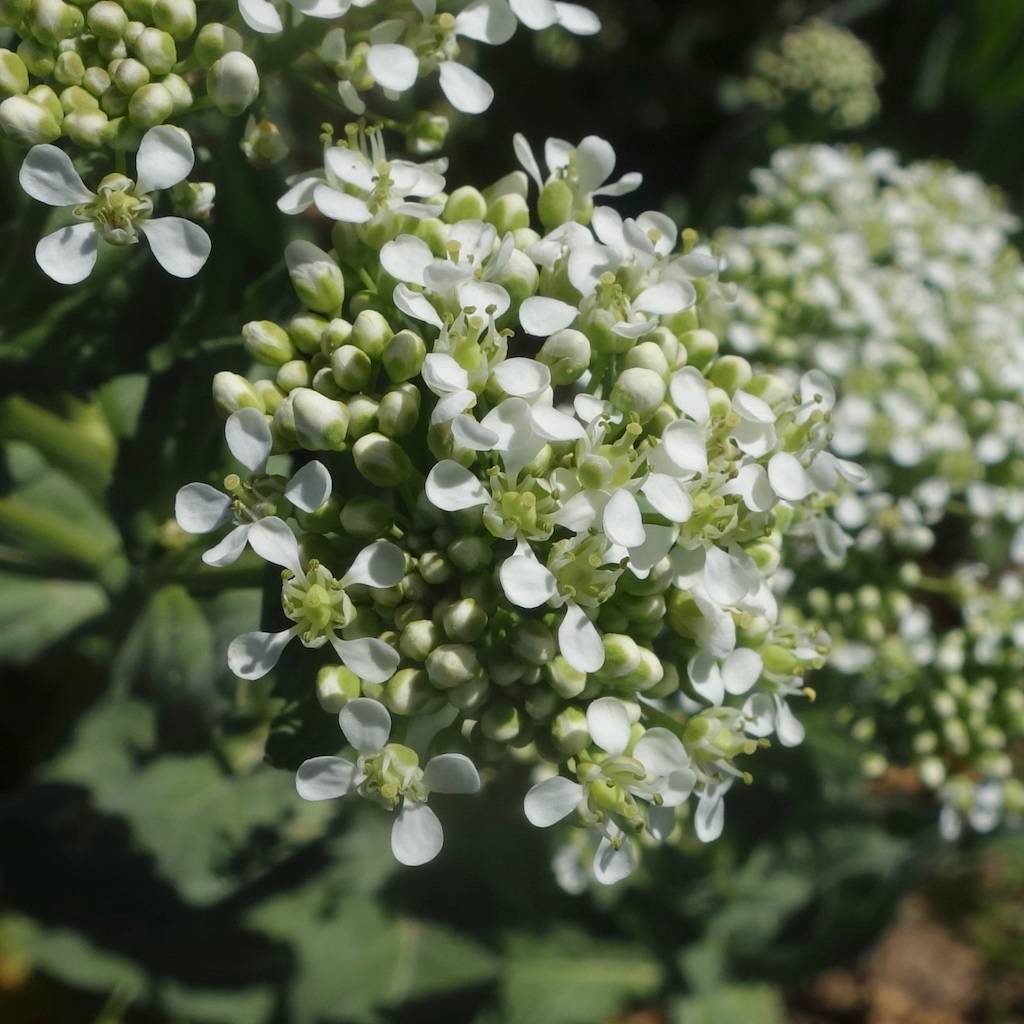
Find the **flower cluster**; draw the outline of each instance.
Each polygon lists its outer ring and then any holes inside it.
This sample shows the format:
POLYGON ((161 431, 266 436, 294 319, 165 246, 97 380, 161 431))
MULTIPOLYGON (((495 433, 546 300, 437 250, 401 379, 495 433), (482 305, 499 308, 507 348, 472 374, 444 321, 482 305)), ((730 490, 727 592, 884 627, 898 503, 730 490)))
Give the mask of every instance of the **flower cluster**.
POLYGON ((902 166, 891 153, 811 147, 779 151, 769 169, 755 173, 756 194, 749 202, 750 226, 721 237, 741 292, 722 329, 733 348, 839 377, 844 385, 833 415, 835 452, 863 462, 871 479, 840 497, 834 514, 850 545, 845 572, 849 593, 825 595, 813 564, 796 568, 794 596, 809 618, 825 619, 837 642, 835 670, 857 676, 858 734, 876 744, 866 763, 876 772, 890 762, 916 764, 922 781, 975 823, 994 823, 1003 807, 1020 810, 1019 784, 1006 785, 1023 725, 1017 708, 1018 644, 1013 628, 1021 583, 1014 565, 1024 556, 1024 418, 1020 408, 1024 390, 1024 269, 1008 235, 1017 228, 998 196, 974 176, 932 162, 902 166))
POLYGON ((879 108, 877 89, 882 73, 869 48, 847 29, 819 19, 811 19, 785 33, 775 46, 765 47, 756 52, 744 89, 748 101, 772 111, 779 111, 792 104, 797 104, 816 117, 825 120, 835 129, 856 129, 876 118, 879 108))
POLYGON ((523 167, 485 189, 446 186, 445 165, 387 158, 379 132, 354 128, 326 146, 322 170, 294 182, 280 205, 289 212, 314 207, 332 223, 332 252, 302 240, 287 247, 287 266, 302 309, 287 323, 249 322, 242 337, 255 366, 248 377, 222 371, 213 382, 232 454, 250 476, 229 475, 224 493, 205 484, 188 485, 178 497, 178 522, 193 534, 231 529, 203 558, 213 565, 236 559, 246 546, 282 569, 282 629, 239 636, 228 661, 241 679, 270 673, 288 643, 335 654, 318 670, 317 693, 324 710, 337 714, 356 760, 318 757, 300 767, 296 786, 307 799, 358 793, 399 812, 392 845, 401 861, 420 864, 440 849, 440 825, 425 803, 429 792, 472 792, 478 783, 474 762, 493 772, 505 761, 528 762, 537 773, 524 812, 540 828, 568 819, 592 838, 594 877, 607 884, 630 874, 640 843, 672 836, 692 798, 695 835, 709 842, 723 829, 725 793, 737 779, 750 779, 741 761, 773 738, 788 747, 804 736, 790 702, 805 695, 804 673, 822 664, 828 637, 781 622, 772 586, 787 531, 815 537, 830 551, 833 531, 825 515, 839 477, 856 478, 857 468, 826 451, 834 393, 826 375, 812 370, 794 383, 719 351, 719 336, 704 325, 705 308, 723 294, 718 261, 696 236, 655 211, 625 219, 600 201, 638 187, 639 175, 615 176, 615 153, 604 139, 547 140, 544 173, 525 138, 514 140, 523 167), (268 459, 290 453, 299 469, 290 478, 268 473, 268 459))

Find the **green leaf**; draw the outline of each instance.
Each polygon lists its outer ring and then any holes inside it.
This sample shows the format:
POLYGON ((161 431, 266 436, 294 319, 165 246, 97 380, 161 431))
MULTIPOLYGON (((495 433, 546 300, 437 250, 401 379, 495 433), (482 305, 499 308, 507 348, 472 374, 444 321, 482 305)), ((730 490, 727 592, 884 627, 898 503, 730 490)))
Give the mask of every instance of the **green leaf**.
POLYGON ((784 1003, 778 991, 766 985, 734 985, 722 988, 710 993, 689 997, 676 1004, 672 1015, 673 1024, 722 1024, 726 1022, 742 1022, 746 1024, 785 1024, 786 1018, 784 1003))

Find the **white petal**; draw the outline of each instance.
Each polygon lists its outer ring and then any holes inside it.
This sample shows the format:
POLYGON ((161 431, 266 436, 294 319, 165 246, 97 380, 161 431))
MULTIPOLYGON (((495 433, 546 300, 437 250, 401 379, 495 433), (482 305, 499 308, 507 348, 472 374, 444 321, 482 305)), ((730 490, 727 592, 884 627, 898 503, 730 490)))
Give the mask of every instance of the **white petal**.
POLYGON ((391 43, 370 46, 367 56, 367 67, 377 83, 387 89, 400 93, 410 89, 416 82, 419 71, 419 60, 414 51, 404 45, 391 43))
POLYGON ((670 315, 689 308, 696 302, 696 290, 688 283, 673 281, 662 281, 643 290, 631 303, 632 309, 657 315, 670 315))
POLYGON ((606 245, 583 244, 572 248, 569 255, 568 266, 568 275, 571 283, 584 297, 593 293, 602 275, 606 272, 614 272, 620 264, 620 258, 612 248, 606 245))
POLYGON ((369 31, 369 41, 374 44, 393 43, 398 41, 404 34, 407 24, 402 18, 393 18, 376 23, 369 31))
POLYGON ((742 452, 755 458, 759 458, 767 454, 775 445, 777 437, 774 425, 745 420, 741 419, 731 432, 731 436, 742 452))
POLYGON ((408 235, 399 235, 397 239, 384 245, 379 254, 381 266, 398 281, 423 285, 424 281, 423 274, 424 270, 434 259, 433 253, 421 239, 408 235))
POLYGON ((227 654, 228 665, 233 674, 241 679, 252 680, 262 678, 275 667, 285 647, 295 634, 295 628, 275 633, 258 631, 247 633, 235 638, 229 646, 227 654))
POLYGON ((706 553, 704 574, 705 586, 710 597, 721 606, 731 606, 736 604, 750 591, 750 581, 743 565, 738 559, 714 545, 709 545, 706 553))
POLYGON ((251 526, 249 537, 249 544, 257 554, 266 561, 285 567, 299 576, 305 575, 301 563, 298 544, 292 531, 280 517, 272 516, 261 519, 251 526))
POLYGON ((345 80, 338 82, 338 93, 344 105, 349 111, 357 116, 362 116, 366 110, 366 105, 359 95, 358 91, 350 81, 345 80))
POLYGON ((628 714, 623 702, 613 697, 602 697, 590 703, 585 714, 592 741, 613 757, 617 757, 624 752, 630 741, 630 724, 628 714))
POLYGON ((776 712, 775 731, 781 745, 785 747, 794 747, 800 744, 805 736, 805 729, 792 712, 787 703, 780 697, 776 695, 776 712))
POLYGON ((777 495, 786 501, 800 501, 807 497, 811 489, 811 482, 805 470, 796 457, 789 453, 779 451, 769 461, 767 470, 769 482, 777 495))
POLYGON ((247 25, 255 31, 264 34, 272 34, 282 31, 283 25, 279 12, 269 0, 239 0, 238 5, 240 15, 247 25))
POLYGON ((326 467, 319 461, 311 461, 293 474, 284 491, 284 496, 295 506, 304 512, 311 513, 318 511, 327 501, 331 494, 333 486, 330 474, 326 467))
POLYGON ((426 356, 422 369, 422 376, 426 384, 434 393, 439 395, 464 390, 468 387, 469 379, 467 371, 450 355, 443 353, 431 353, 426 356))
POLYGON ((595 13, 582 5, 555 0, 554 6, 556 11, 558 24, 568 32, 578 35, 592 35, 598 33, 601 28, 601 21, 595 13))
POLYGON ((564 502, 555 517, 555 522, 574 533, 582 533, 590 529, 601 514, 607 502, 607 493, 597 490, 585 490, 574 495, 568 501, 564 502))
POLYGON ((713 656, 707 652, 702 651, 693 657, 687 667, 688 676, 695 691, 712 705, 720 706, 724 700, 725 690, 718 665, 713 656))
MULTIPOLYGON (((638 172, 628 172, 617 181, 593 190, 593 197, 617 197, 631 193, 637 190, 643 184, 643 175, 638 172)), ((672 251, 670 246, 667 251, 672 251)))
POLYGON ((364 681, 372 683, 384 683, 395 673, 401 660, 397 651, 384 641, 373 638, 365 638, 349 641, 331 637, 331 644, 345 665, 364 681))
POLYGON ((514 34, 517 26, 517 21, 504 0, 474 0, 457 15, 455 23, 455 34, 493 45, 505 44, 514 34))
POLYGON ((696 626, 698 644, 717 657, 726 657, 736 647, 736 624, 733 616, 708 598, 701 590, 697 589, 691 593, 702 617, 702 621, 696 626))
POLYGON ((694 828, 697 838, 701 841, 706 843, 714 841, 721 835, 724 825, 724 801, 716 790, 709 796, 707 792, 701 795, 694 817, 694 828))
POLYGON ((479 774, 471 759, 461 753, 446 753, 433 757, 428 761, 424 770, 424 781, 429 791, 450 794, 470 794, 478 792, 481 786, 479 774))
POLYGON ((775 415, 770 406, 761 399, 742 390, 737 390, 734 395, 732 403, 734 411, 743 419, 756 423, 767 424, 775 424, 775 415))
POLYGON ((343 587, 357 584, 361 584, 376 588, 389 588, 400 583, 405 574, 405 554, 395 545, 386 541, 376 541, 361 550, 354 560, 352 565, 340 581, 343 587))
POLYGON ((472 310, 479 314, 491 315, 496 319, 504 315, 511 305, 511 299, 507 291, 503 287, 492 283, 472 280, 461 284, 458 288, 459 305, 464 310, 472 310))
POLYGON ((325 168, 329 175, 348 185, 354 186, 361 191, 368 192, 373 189, 375 181, 374 174, 366 158, 361 153, 344 146, 332 146, 325 149, 324 160, 325 168))
POLYGON ((391 836, 391 844, 392 852, 398 862, 408 866, 419 866, 428 862, 435 858, 443 846, 443 830, 440 822, 435 813, 424 803, 416 803, 407 798, 403 802, 402 808, 393 825, 391 836))
POLYGON ((229 449, 236 460, 252 472, 263 473, 272 448, 272 435, 265 415, 257 409, 248 407, 233 412, 225 424, 225 436, 229 449))
POLYGON ((337 798, 346 795, 352 790, 356 774, 356 766, 351 762, 343 758, 331 756, 322 756, 306 760, 298 768, 295 778, 296 791, 302 799, 314 801, 337 798))
POLYGON ((551 406, 538 404, 531 407, 530 418, 532 427, 537 436, 545 440, 558 443, 583 439, 586 435, 582 426, 574 417, 570 416, 551 406))
POLYGON ((23 190, 33 198, 48 205, 58 207, 72 206, 90 201, 94 196, 85 186, 70 157, 58 147, 48 144, 32 146, 24 159, 19 174, 19 182, 23 190))
POLYGON ((89 276, 97 260, 98 238, 95 226, 90 222, 67 226, 42 238, 38 243, 35 250, 36 261, 42 270, 55 281, 62 284, 76 284, 89 276))
POLYGON ((499 441, 498 435, 480 424, 472 416, 461 414, 454 417, 451 421, 452 438, 459 447, 477 451, 489 451, 494 449, 499 441))
POLYGON ((520 608, 529 609, 539 607, 555 596, 557 592, 556 580, 551 572, 537 560, 528 544, 520 543, 515 554, 503 562, 499 570, 499 578, 506 597, 510 602, 520 608))
POLYGON ((576 307, 555 299, 535 296, 525 299, 520 308, 520 322, 524 331, 531 335, 547 337, 571 325, 575 320, 578 314, 576 307))
POLYGON ((294 7, 307 16, 316 18, 335 19, 345 14, 351 5, 351 0, 288 0, 294 7))
POLYGON ((670 380, 669 391, 673 402, 681 412, 699 424, 705 424, 710 417, 710 406, 707 394, 707 385, 705 379, 698 369, 687 367, 674 374, 670 380))
POLYGON ((834 387, 828 376, 822 370, 814 369, 805 373, 800 380, 801 403, 814 403, 823 411, 829 411, 835 406, 836 396, 834 387))
POLYGON ((747 693, 759 680, 763 671, 763 660, 757 652, 748 648, 737 648, 725 658, 721 671, 722 678, 726 692, 733 695, 741 695, 747 693))
POLYGON ((646 579, 650 572, 671 550, 678 536, 678 530, 674 527, 647 524, 645 528, 645 539, 642 544, 629 549, 629 569, 640 579, 646 579))
POLYGON ((143 192, 168 189, 187 178, 196 162, 190 136, 183 129, 170 125, 159 125, 148 130, 142 137, 136 157, 137 179, 137 190, 143 192))
POLYGON ((673 477, 660 473, 650 473, 641 487, 641 492, 657 513, 675 523, 685 523, 690 517, 693 509, 692 500, 673 477))
POLYGON ((659 841, 663 841, 668 838, 675 826, 676 820, 676 812, 674 807, 651 805, 647 807, 647 829, 653 838, 659 841))
POLYGON ((438 328, 442 328, 442 320, 434 307, 426 296, 413 290, 406 285, 401 283, 396 286, 393 295, 393 300, 397 308, 411 318, 431 324, 438 328))
MULTIPOLYGON (((474 406, 478 397, 472 390, 464 390, 448 394, 437 403, 431 415, 431 422, 435 424, 450 422, 474 406)), ((491 450, 495 445, 489 442, 484 450, 491 450)))
POLYGON ((538 164, 527 139, 520 133, 516 133, 513 137, 513 146, 515 154, 520 164, 535 182, 539 188, 543 188, 543 178, 538 164))
POLYGON ((478 114, 488 109, 493 100, 494 92, 489 84, 469 68, 452 61, 444 61, 439 69, 441 89, 455 108, 463 113, 478 114))
POLYGON ((319 211, 328 217, 336 221, 348 223, 365 223, 371 219, 372 215, 365 201, 357 197, 339 191, 320 182, 314 189, 314 201, 319 211))
POLYGON ((507 395, 528 398, 536 397, 549 386, 551 380, 550 369, 545 365, 533 359, 518 357, 505 360, 494 368, 493 375, 498 384, 507 395))
POLYGON ((220 491, 205 483, 192 483, 181 488, 177 493, 175 501, 175 517, 178 524, 185 531, 192 534, 203 534, 216 529, 230 520, 231 499, 220 491))
POLYGON ((541 828, 548 827, 560 821, 573 812, 583 797, 583 789, 578 783, 561 776, 556 776, 538 783, 529 790, 524 800, 525 815, 531 824, 541 828))
POLYGON ((433 467, 426 480, 425 489, 428 498, 434 506, 444 511, 452 512, 487 504, 490 499, 488 493, 478 478, 471 472, 452 460, 444 460, 433 467))
POLYGON ((665 727, 654 727, 647 730, 637 742, 632 756, 642 764, 650 777, 660 779, 679 769, 689 767, 690 759, 679 737, 665 727))
POLYGON ((339 714, 339 724, 348 743, 361 754, 374 754, 382 750, 389 740, 392 723, 390 714, 384 704, 370 698, 361 697, 348 702, 339 714))
POLYGON ((292 215, 301 213, 308 209, 313 203, 315 190, 322 182, 316 176, 304 176, 295 182, 284 195, 280 197, 277 203, 278 208, 281 212, 292 215))
POLYGON ((576 161, 580 187, 586 193, 590 193, 604 183, 615 168, 615 154, 611 145, 605 140, 596 136, 587 136, 580 143, 576 151, 576 161))
POLYGON ((707 474, 708 468, 706 444, 702 433, 697 426, 686 421, 678 420, 669 425, 662 434, 662 447, 669 460, 680 472, 688 473, 707 474))
POLYGON ((556 24, 558 19, 556 6, 551 0, 509 0, 510 7, 520 22, 532 30, 541 30, 556 24))
POLYGON ((558 636, 560 651, 572 667, 582 672, 589 673, 598 671, 604 663, 605 653, 600 634, 585 612, 576 603, 569 603, 558 631, 558 636))
POLYGON ((173 276, 181 278, 191 278, 200 271, 208 259, 212 246, 210 239, 206 232, 195 223, 180 217, 162 217, 141 223, 140 229, 147 239, 158 263, 173 276))
POLYGON ((616 884, 626 878, 635 870, 636 860, 633 845, 628 838, 623 837, 619 846, 615 845, 605 836, 598 845, 593 862, 594 877, 600 884, 607 885, 616 884))
POLYGON ((665 780, 660 792, 664 805, 668 807, 676 807, 682 805, 692 793, 697 781, 697 774, 692 768, 684 767, 671 772, 665 780))
POLYGON ((654 330, 657 326, 657 320, 638 320, 634 322, 628 322, 624 321, 614 324, 612 329, 613 333, 624 338, 637 339, 654 330))
POLYGON ((769 511, 777 503, 777 497, 770 484, 766 470, 759 463, 744 465, 739 471, 733 484, 734 492, 740 494, 746 507, 752 511, 759 512, 769 511))
MULTIPOLYGON (((392 159, 390 172, 394 190, 398 195, 433 196, 443 191, 445 186, 445 177, 430 165, 392 159)), ((444 207, 442 203, 437 212, 444 207)))
POLYGON ((770 694, 759 692, 750 696, 744 704, 742 710, 744 715, 748 720, 744 730, 750 735, 759 738, 769 736, 775 730, 776 714, 776 707, 770 694))
POLYGON ((603 526, 606 536, 614 543, 627 548, 637 547, 644 543, 646 537, 639 507, 632 493, 624 489, 619 489, 613 495, 603 511, 603 526))
POLYGON ((222 567, 233 564, 241 556, 247 542, 251 524, 243 524, 232 530, 217 544, 203 553, 202 560, 205 564, 218 567, 222 567))

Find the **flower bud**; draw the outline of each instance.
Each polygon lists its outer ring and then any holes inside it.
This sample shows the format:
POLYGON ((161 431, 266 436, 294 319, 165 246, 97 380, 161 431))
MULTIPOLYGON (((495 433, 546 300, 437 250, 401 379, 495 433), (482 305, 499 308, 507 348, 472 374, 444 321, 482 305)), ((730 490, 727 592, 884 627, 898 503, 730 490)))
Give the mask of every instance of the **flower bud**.
POLYGON ((321 339, 321 351, 326 355, 332 354, 335 350, 349 341, 351 334, 352 326, 348 321, 336 317, 330 321, 321 339))
POLYGON ((191 110, 194 100, 191 88, 182 76, 173 73, 163 77, 160 84, 171 94, 174 105, 174 112, 179 113, 191 110))
POLYGON ((400 670, 384 685, 383 702, 394 714, 409 715, 421 714, 444 704, 444 700, 431 685, 426 673, 420 669, 405 668, 400 670))
POLYGON ((358 440, 353 447, 353 455, 356 467, 369 482, 380 487, 394 487, 406 480, 412 471, 412 466, 405 451, 393 441, 379 433, 369 433, 358 440))
POLYGON ((571 757, 579 754, 590 745, 590 735, 585 714, 579 708, 569 707, 560 712, 553 721, 551 725, 551 737, 559 752, 565 757, 571 757))
POLYGON ((626 635, 614 633, 607 633, 602 637, 605 653, 605 660, 600 672, 601 676, 608 679, 619 679, 628 675, 639 667, 641 659, 641 649, 632 638, 626 635))
POLYGON ((456 707, 464 713, 473 713, 483 707, 490 694, 490 684, 486 678, 481 676, 446 691, 444 696, 450 704, 456 707))
POLYGON ((296 435, 300 445, 308 450, 343 450, 349 421, 349 411, 343 403, 330 399, 309 388, 299 388, 290 393, 296 435))
POLYGON ((679 339, 686 350, 689 364, 702 368, 718 353, 719 343, 717 338, 711 331, 704 329, 695 329, 683 333, 679 339))
POLYGON ((112 81, 108 72, 103 67, 93 66, 85 70, 82 81, 82 87, 94 97, 99 98, 106 94, 111 89, 112 81))
POLYGON ((446 224, 454 224, 464 220, 483 220, 487 211, 487 203, 482 194, 475 188, 471 186, 464 186, 451 191, 441 217, 446 224))
POLYGON ((340 712, 349 701, 358 698, 361 694, 361 686, 359 677, 344 665, 325 665, 319 671, 316 678, 316 694, 321 707, 326 712, 333 714, 340 712))
POLYGON ((260 88, 259 74, 255 64, 248 56, 238 51, 231 51, 218 59, 207 72, 207 91, 214 105, 223 113, 229 116, 236 116, 248 108, 258 96, 260 88))
POLYGON ((456 539, 447 548, 447 556, 457 570, 467 573, 474 572, 489 565, 491 560, 491 547, 484 538, 475 536, 464 536, 456 539))
POLYGON ((373 372, 373 365, 366 353, 352 345, 346 345, 335 350, 331 356, 331 372, 339 387, 349 392, 360 392, 369 386, 373 372))
POLYGON ((208 69, 219 59, 228 53, 241 50, 244 40, 239 32, 223 24, 214 22, 205 25, 201 28, 193 45, 193 55, 201 66, 208 69))
POLYGON ((108 62, 108 71, 109 64, 117 60, 124 59, 128 56, 128 32, 135 23, 129 22, 129 27, 124 38, 120 39, 100 39, 96 40, 97 49, 101 57, 108 62))
MULTIPOLYGON (((23 60, 15 53, 7 49, 0 48, 0 98, 24 94, 29 89, 29 82, 28 71, 23 60)), ((76 81, 72 73, 71 77, 62 78, 58 77, 59 81, 72 84, 76 81)), ((77 61, 76 69, 82 66, 81 58, 76 54, 71 54, 77 61)))
POLYGON ((641 368, 649 370, 664 378, 669 372, 669 363, 662 349, 652 341, 645 341, 636 345, 624 354, 621 364, 625 368, 641 368))
POLYGON ((449 639, 457 642, 472 643, 481 637, 488 623, 488 615, 475 599, 467 598, 450 603, 442 615, 442 624, 449 639))
POLYGON ((500 698, 489 703, 484 710, 480 720, 481 729, 485 736, 493 741, 506 743, 514 739, 520 734, 521 724, 519 713, 515 705, 504 699, 500 698))
POLYGON ((427 155, 441 150, 444 146, 449 130, 449 120, 442 115, 431 114, 425 111, 418 111, 414 116, 406 133, 406 147, 409 152, 416 155, 427 155))
POLYGON ((66 115, 76 111, 99 110, 99 104, 95 98, 79 86, 70 86, 60 92, 60 99, 62 107, 66 115))
POLYGON ((375 430, 377 418, 378 404, 375 400, 364 394, 356 394, 349 400, 350 422, 349 435, 351 439, 361 438, 375 430))
POLYGON ((753 376, 753 371, 748 361, 742 357, 734 355, 725 355, 715 360, 707 375, 710 381, 731 395, 737 390, 745 388, 753 376))
POLYGON ((537 209, 541 222, 545 229, 549 231, 573 219, 575 200, 572 188, 564 179, 555 178, 545 184, 540 192, 537 209))
POLYGON ((584 690, 587 680, 587 675, 571 666, 562 655, 558 655, 545 665, 545 673, 549 684, 555 693, 566 699, 572 699, 579 696, 584 690))
POLYGON ((298 388, 308 388, 311 382, 310 368, 308 363, 300 358, 288 362, 279 367, 275 379, 276 386, 286 394, 298 388))
POLYGON ((7 27, 16 28, 28 13, 31 5, 31 0, 0 0, 0 27, 7 27))
POLYGON ((384 317, 378 311, 366 309, 359 313, 353 324, 350 342, 364 351, 373 361, 378 361, 382 358, 385 347, 393 336, 393 332, 384 317))
POLYGON ((12 96, 0 102, 0 127, 6 136, 22 146, 28 147, 38 144, 52 142, 61 136, 61 129, 59 121, 46 107, 25 96, 12 96))
POLYGON ((90 31, 99 38, 106 39, 119 39, 124 36, 128 23, 128 16, 123 7, 112 0, 99 0, 88 9, 87 20, 90 31))
POLYGON ((396 383, 403 383, 418 375, 422 368, 426 353, 426 347, 422 338, 413 331, 406 329, 397 333, 389 340, 382 353, 382 363, 389 378, 396 383))
POLYGON ((556 386, 572 384, 589 368, 591 355, 591 346, 586 336, 579 331, 567 327, 547 339, 536 357, 538 361, 549 367, 551 371, 552 383, 556 386))
POLYGON ((343 507, 340 518, 342 528, 345 533, 357 538, 368 539, 382 536, 390 530, 394 521, 392 509, 381 500, 367 496, 357 496, 348 501, 343 507))
POLYGON ((509 193, 496 198, 489 205, 485 220, 494 226, 500 235, 521 228, 529 227, 530 221, 529 208, 525 198, 521 195, 514 193, 509 193))
POLYGON ((220 371, 213 377, 213 398, 215 406, 226 416, 243 408, 256 408, 263 412, 267 411, 265 403, 253 386, 247 379, 238 374, 226 371, 220 371))
POLYGON ((539 666, 551 661, 558 652, 557 642, 550 629, 538 620, 524 619, 514 629, 511 636, 511 646, 514 653, 529 664, 539 666))
POLYGON ((183 41, 189 38, 195 30, 197 22, 197 13, 195 0, 158 0, 153 4, 152 15, 154 24, 160 29, 166 32, 179 42, 183 41))
POLYGON ((243 343, 250 356, 258 362, 274 366, 280 366, 296 357, 296 352, 287 333, 278 325, 270 321, 252 321, 244 325, 242 332, 243 343))
POLYGON ((39 77, 45 77, 53 72, 55 65, 55 58, 52 47, 44 45, 34 39, 23 39, 18 45, 16 53, 25 65, 30 74, 39 77))
POLYGON ((163 123, 174 113, 174 103, 172 95, 161 83, 150 83, 136 90, 129 99, 128 115, 132 124, 142 130, 163 123))
POLYGON ((431 682, 438 688, 447 689, 463 684, 482 675, 482 670, 473 648, 467 644, 443 644, 433 649, 426 660, 426 670, 431 682))
POLYGON ((248 162, 254 166, 263 169, 271 167, 287 157, 289 148, 276 124, 268 120, 258 121, 250 115, 240 146, 248 162))
POLYGON ((541 722, 550 719, 564 704, 552 690, 545 687, 534 686, 529 690, 524 703, 527 714, 535 721, 541 722))
POLYGON ((96 108, 95 110, 76 110, 69 113, 64 119, 62 126, 65 135, 80 146, 94 148, 102 146, 106 141, 108 136, 110 123, 106 114, 96 108))
POLYGON ((287 246, 285 254, 290 278, 299 300, 311 311, 332 315, 339 311, 344 299, 345 291, 341 270, 328 253, 306 241, 294 241, 287 246))
POLYGON ((53 47, 62 40, 79 32, 84 25, 84 16, 80 10, 60 0, 33 0, 28 17, 28 26, 35 39, 43 45, 53 47))
POLYGON ((405 436, 415 428, 419 417, 421 398, 420 390, 412 383, 406 383, 390 389, 381 399, 378 410, 378 427, 381 433, 393 438, 405 436))
MULTIPOLYGON (((438 550, 426 550, 419 555, 417 567, 421 577, 428 584, 438 586, 448 582, 452 577, 452 568, 449 562, 438 550)), ((441 606, 437 606, 434 614, 439 615, 443 613, 441 606)))
POLYGON ((167 33, 157 28, 146 27, 132 43, 133 52, 152 74, 160 76, 170 73, 177 61, 177 53, 174 39, 167 33))
POLYGON ((623 371, 615 382, 611 394, 612 405, 624 412, 634 412, 643 420, 653 415, 665 398, 666 388, 664 379, 652 370, 639 367, 634 367, 623 371))
POLYGON ((398 647, 403 656, 417 662, 425 662, 432 651, 438 646, 441 636, 440 630, 434 622, 428 619, 410 621, 404 628, 399 638, 398 647))
POLYGON ((131 57, 118 61, 112 77, 114 85, 119 91, 128 96, 132 95, 136 90, 149 83, 150 77, 149 69, 139 60, 131 57))

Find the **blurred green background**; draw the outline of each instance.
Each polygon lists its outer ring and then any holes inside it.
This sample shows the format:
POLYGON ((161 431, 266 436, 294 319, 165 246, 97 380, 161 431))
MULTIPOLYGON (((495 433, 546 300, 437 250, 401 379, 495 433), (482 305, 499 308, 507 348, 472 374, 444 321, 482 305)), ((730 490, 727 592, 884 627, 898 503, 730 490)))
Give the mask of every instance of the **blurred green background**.
MULTIPOLYGON (((263 577, 256 560, 213 572, 170 521, 175 490, 222 460, 220 424, 210 409, 212 372, 245 365, 237 331, 245 320, 281 315, 290 299, 281 253, 291 227, 274 207, 284 170, 254 170, 238 150, 242 124, 198 123, 194 134, 218 187, 212 260, 196 283, 170 280, 149 260, 108 261, 84 285, 64 291, 36 270, 31 253, 47 212, 18 191, 19 150, 0 146, 0 664, 0 1022, 152 1022, 214 1024, 425 1022, 760 1024, 859 1021, 892 1024, 1024 1021, 1024 840, 1003 834, 944 847, 935 833, 935 810, 908 777, 862 782, 855 744, 831 718, 828 699, 807 715, 808 743, 762 757, 755 785, 731 796, 726 834, 714 846, 658 850, 628 886, 567 897, 552 880, 548 839, 521 819, 522 778, 507 777, 478 800, 442 806, 450 840, 442 858, 425 868, 399 871, 386 853, 385 820, 371 809, 301 804, 289 776, 315 731, 335 728, 309 699, 310 679, 286 659, 271 683, 239 684, 223 664, 227 640, 259 618, 263 577)), ((750 171, 786 142, 820 140, 891 146, 905 158, 944 157, 1002 187, 1019 213, 1024 168, 1024 6, 1017 0, 852 0, 831 5, 750 0, 594 0, 606 24, 597 40, 520 32, 510 45, 479 56, 498 97, 490 113, 452 132, 450 181, 489 182, 514 167, 510 135, 520 129, 533 141, 598 133, 614 143, 621 168, 643 170, 644 188, 618 203, 625 214, 659 206, 705 232, 733 221, 750 171), (806 109, 767 110, 743 100, 753 53, 812 14, 849 27, 871 48, 883 70, 880 117, 845 133, 806 109)), ((294 146, 291 168, 313 166, 318 125, 339 117, 300 94, 272 91, 268 104, 294 146)))

